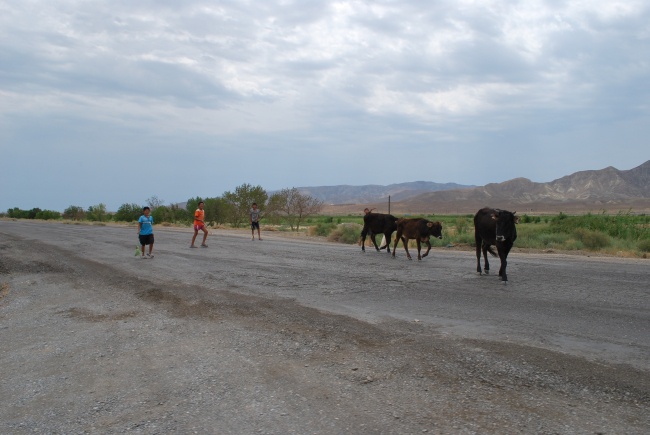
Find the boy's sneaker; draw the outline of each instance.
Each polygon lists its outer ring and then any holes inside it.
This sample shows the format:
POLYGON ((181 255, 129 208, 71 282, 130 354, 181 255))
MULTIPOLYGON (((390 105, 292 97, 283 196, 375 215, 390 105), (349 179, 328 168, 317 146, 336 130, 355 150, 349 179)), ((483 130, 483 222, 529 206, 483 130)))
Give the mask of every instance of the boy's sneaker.
POLYGON ((146 257, 150 259, 153 258, 153 255, 152 255, 148 253, 147 252, 146 257))
POLYGON ((141 258, 142 259, 146 259, 147 257, 145 255, 141 255, 140 259, 141 258))
POLYGON ((209 246, 206 244, 201 244, 201 247, 206 248, 209 246))

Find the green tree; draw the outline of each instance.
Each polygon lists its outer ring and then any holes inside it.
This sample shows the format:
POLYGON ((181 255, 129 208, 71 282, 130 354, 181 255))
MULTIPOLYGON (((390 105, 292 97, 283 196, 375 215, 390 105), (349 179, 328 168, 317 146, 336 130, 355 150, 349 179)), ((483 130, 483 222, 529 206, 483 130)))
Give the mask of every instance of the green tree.
POLYGON ((194 215, 195 210, 198 208, 198 204, 200 201, 204 201, 202 198, 197 196, 198 197, 188 199, 186 202, 186 209, 189 214, 190 220, 192 220, 194 215))
POLYGON ((202 201, 206 202, 202 199, 203 198, 196 196, 198 197, 188 199, 186 203, 186 209, 188 216, 188 220, 190 224, 190 226, 193 222, 195 210, 199 209, 198 208, 198 203, 202 201))
POLYGON ((8 217, 16 219, 25 219, 29 218, 29 212, 25 210, 22 210, 17 207, 15 207, 11 209, 8 209, 7 213, 8 217))
POLYGON ((61 217, 61 213, 57 211, 48 210, 44 210, 39 212, 38 212, 35 217, 36 219, 49 220, 53 220, 60 219, 61 217))
POLYGON ((232 215, 232 206, 224 199, 219 197, 217 198, 206 198, 205 201, 206 222, 212 225, 217 225, 226 223, 228 219, 228 216, 232 215))
POLYGON ((109 220, 109 216, 106 209, 106 205, 102 203, 95 205, 91 206, 87 209, 86 214, 87 219, 91 221, 102 222, 109 220))
POLYGON ((85 213, 82 207, 78 206, 71 205, 64 210, 63 214, 63 218, 72 220, 79 221, 83 220, 85 217, 85 213))
POLYGON ((153 210, 151 215, 156 223, 160 223, 167 222, 175 224, 181 222, 187 222, 191 220, 190 215, 188 211, 182 208, 177 204, 172 204, 168 206, 161 205, 157 207, 153 210))
POLYGON ((164 201, 156 196, 157 195, 152 196, 146 200, 147 205, 149 206, 152 212, 159 207, 160 207, 164 205, 164 201))
POLYGON ((130 204, 126 203, 120 206, 114 216, 114 220, 124 222, 130 222, 137 221, 142 214, 142 208, 140 205, 133 203, 130 204))
POLYGON ((283 189, 279 192, 273 194, 269 200, 267 208, 269 214, 277 216, 282 216, 289 224, 292 230, 298 231, 301 224, 306 217, 318 214, 322 209, 324 204, 323 201, 301 193, 296 187, 289 189, 283 189))
POLYGON ((248 222, 248 214, 253 202, 256 202, 262 211, 268 197, 267 192, 260 186, 253 186, 245 183, 235 188, 235 192, 225 192, 222 197, 226 204, 229 206, 227 211, 228 215, 227 219, 234 227, 238 227, 244 222, 248 222))

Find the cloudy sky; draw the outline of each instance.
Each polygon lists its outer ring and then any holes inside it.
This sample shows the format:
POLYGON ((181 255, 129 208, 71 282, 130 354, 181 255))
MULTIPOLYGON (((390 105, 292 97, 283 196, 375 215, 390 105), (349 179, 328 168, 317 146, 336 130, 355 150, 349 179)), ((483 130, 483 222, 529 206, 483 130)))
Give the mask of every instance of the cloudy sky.
POLYGON ((521 177, 544 183, 580 170, 607 168, 630 169, 650 159, 650 3, 646 0, 509 1, 433 0, 337 1, 302 0, 224 1, 190 0, 0 0, 0 210, 41 208, 61 211, 73 204, 84 208, 104 202, 111 211, 126 203, 142 203, 154 194, 168 204, 197 196, 218 196, 246 182, 272 191, 287 187, 378 184, 382 185, 419 180, 480 185, 521 177))

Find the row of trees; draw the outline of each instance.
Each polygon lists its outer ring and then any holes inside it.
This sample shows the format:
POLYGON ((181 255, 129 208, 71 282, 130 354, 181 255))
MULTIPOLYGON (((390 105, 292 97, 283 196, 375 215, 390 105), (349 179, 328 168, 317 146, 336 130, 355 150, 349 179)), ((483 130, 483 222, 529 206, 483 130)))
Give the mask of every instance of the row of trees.
MULTIPOLYGON (((323 205, 322 201, 302 193, 297 188, 285 189, 270 195, 262 187, 243 184, 230 191, 225 192, 221 197, 207 198, 196 197, 188 199, 184 208, 176 204, 164 205, 164 201, 155 196, 149 198, 145 201, 151 209, 155 223, 190 224, 199 202, 203 201, 208 225, 217 225, 228 224, 236 228, 249 223, 249 211, 253 202, 257 203, 262 212, 263 217, 269 224, 288 224, 292 230, 298 231, 306 218, 321 212, 323 205)), ((107 212, 105 204, 101 203, 87 208, 72 205, 65 209, 63 213, 35 208, 29 211, 16 208, 7 210, 7 216, 12 218, 33 219, 63 219, 81 221, 108 222, 106 221, 135 222, 142 214, 143 205, 132 203, 122 204, 115 213, 107 212)))

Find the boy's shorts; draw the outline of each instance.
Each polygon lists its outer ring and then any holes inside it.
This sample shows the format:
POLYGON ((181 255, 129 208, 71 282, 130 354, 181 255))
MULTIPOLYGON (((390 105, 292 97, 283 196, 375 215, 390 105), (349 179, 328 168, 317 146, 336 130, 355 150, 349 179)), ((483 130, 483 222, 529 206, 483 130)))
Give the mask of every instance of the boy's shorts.
POLYGON ((258 229, 260 228, 259 223, 260 222, 252 222, 251 224, 251 228, 253 231, 256 227, 258 229))
POLYGON ((139 240, 141 245, 150 245, 154 243, 154 238, 153 234, 148 234, 150 235, 139 235, 139 240))
POLYGON ((205 227, 204 226, 203 224, 196 224, 198 225, 194 225, 194 230, 197 231, 201 230, 205 227))

